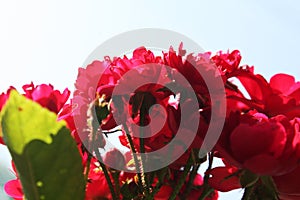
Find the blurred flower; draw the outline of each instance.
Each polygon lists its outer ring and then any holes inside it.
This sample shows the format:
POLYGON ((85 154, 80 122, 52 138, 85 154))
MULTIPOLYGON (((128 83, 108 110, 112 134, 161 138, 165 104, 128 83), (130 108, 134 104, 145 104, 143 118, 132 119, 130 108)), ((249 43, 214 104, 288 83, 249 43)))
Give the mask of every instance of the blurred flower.
MULTIPOLYGON (((70 91, 66 88, 62 93, 58 90, 54 90, 53 86, 51 84, 47 85, 46 84, 36 85, 36 86, 32 83, 24 85, 23 86, 22 88, 24 93, 23 95, 29 99, 33 100, 39 104, 43 107, 57 114, 59 113, 64 106, 68 99, 70 94, 70 91)), ((0 111, 1 111, 6 102, 9 97, 9 95, 11 90, 15 90, 15 88, 11 86, 7 91, 8 92, 0 94, 0 111)), ((0 144, 4 144, 4 140, 0 137, 0 144)))
POLYGON ((274 181, 276 185, 279 195, 282 200, 295 200, 300 199, 300 186, 299 182, 300 172, 300 167, 297 167, 296 169, 289 173, 281 176, 273 176, 274 181))

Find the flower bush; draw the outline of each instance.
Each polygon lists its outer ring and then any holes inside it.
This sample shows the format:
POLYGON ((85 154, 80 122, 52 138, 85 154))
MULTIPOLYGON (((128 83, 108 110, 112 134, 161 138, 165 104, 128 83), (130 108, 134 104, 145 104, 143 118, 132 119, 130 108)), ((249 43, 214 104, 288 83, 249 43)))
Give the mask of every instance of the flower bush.
POLYGON ((268 81, 261 75, 254 73, 254 67, 240 66, 241 56, 238 50, 226 53, 220 52, 212 56, 210 52, 187 55, 181 44, 177 52, 173 48, 159 56, 144 47, 135 49, 131 58, 125 57, 106 58, 102 61, 95 61, 84 68, 79 68, 73 97, 69 99, 70 92, 67 88, 62 92, 47 84, 35 85, 33 83, 23 86, 23 92, 17 92, 13 86, 0 95, 1 127, 0 142, 8 147, 13 159, 12 163, 17 179, 9 181, 4 187, 7 194, 15 199, 83 199, 87 200, 104 199, 218 199, 218 191, 225 192, 244 187, 243 199, 300 199, 300 192, 298 176, 300 172, 300 82, 296 82, 293 76, 285 74, 276 74, 268 81), (226 118, 224 126, 216 145, 205 155, 199 157, 210 125, 219 122, 212 120, 212 115, 226 118), (225 104, 218 104, 219 94, 223 86, 226 97, 225 104), (221 158, 225 166, 212 167, 213 158, 221 158), (115 136, 122 148, 111 146, 110 136, 115 136), (199 174, 199 166, 205 162, 209 163, 205 174, 199 174), (155 164, 161 163, 169 159, 168 165, 155 168, 155 164), (222 108, 226 107, 226 113, 221 109, 213 110, 212 106, 222 108), (218 79, 222 79, 222 85, 213 84, 218 79), (146 156, 159 150, 155 157, 146 156), (210 77, 209 84, 204 77, 210 77), (147 84, 137 85, 146 80, 147 84))

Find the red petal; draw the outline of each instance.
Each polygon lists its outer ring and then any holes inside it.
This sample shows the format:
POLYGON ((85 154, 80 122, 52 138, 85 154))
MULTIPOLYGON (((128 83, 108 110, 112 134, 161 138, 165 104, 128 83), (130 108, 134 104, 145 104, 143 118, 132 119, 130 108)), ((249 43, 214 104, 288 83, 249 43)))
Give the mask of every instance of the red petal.
POLYGON ((229 167, 217 167, 205 173, 208 173, 213 176, 209 178, 208 182, 211 187, 222 192, 227 192, 236 189, 241 188, 241 187, 238 175, 232 175, 237 172, 237 169, 229 167))
POLYGON ((244 161, 254 156, 261 154, 271 154, 275 157, 279 157, 284 149, 286 141, 286 135, 285 128, 279 123, 265 121, 267 122, 258 122, 254 125, 246 124, 240 124, 232 133, 230 137, 231 147, 233 153, 235 157, 241 161, 244 161))
POLYGON ((173 190, 173 188, 169 186, 165 185, 161 187, 161 188, 156 194, 154 198, 154 200, 164 200, 169 198, 173 190))
POLYGON ((299 198, 300 194, 300 179, 299 181, 300 173, 300 167, 299 167, 293 171, 292 172, 285 175, 279 176, 274 176, 273 178, 279 192, 279 193, 283 194, 294 195, 298 195, 299 198))
POLYGON ((19 199, 22 200, 24 195, 23 194, 23 193, 20 181, 17 178, 16 180, 12 180, 7 182, 4 186, 4 190, 7 194, 9 196, 15 199, 19 199))
POLYGON ((270 85, 272 89, 277 90, 283 93, 283 94, 287 94, 292 86, 295 84, 295 78, 292 76, 285 74, 275 74, 270 80, 270 85))
POLYGON ((247 160, 244 164, 245 168, 249 169, 251 171, 256 174, 263 175, 273 175, 277 173, 278 173, 279 168, 281 167, 279 161, 272 156, 264 154, 260 154, 262 155, 258 155, 247 160))

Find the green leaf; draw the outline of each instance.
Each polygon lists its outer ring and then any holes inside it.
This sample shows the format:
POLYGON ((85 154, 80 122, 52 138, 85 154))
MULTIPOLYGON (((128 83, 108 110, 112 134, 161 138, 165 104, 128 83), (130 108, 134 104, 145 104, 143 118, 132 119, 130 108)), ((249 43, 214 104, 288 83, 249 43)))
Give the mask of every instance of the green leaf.
POLYGON ((249 187, 253 185, 258 181, 259 177, 248 170, 244 170, 241 175, 240 179, 240 183, 243 188, 249 187))
POLYGON ((5 141, 9 149, 18 172, 26 199, 30 200, 47 199, 63 200, 68 199, 80 200, 84 199, 84 182, 83 169, 80 156, 75 142, 71 136, 69 130, 64 126, 65 122, 57 122, 55 114, 42 107, 38 104, 28 99, 14 91, 12 91, 2 114, 2 128, 5 141))
POLYGON ((265 190, 264 191, 270 195, 274 197, 274 199, 279 199, 278 197, 278 193, 276 187, 276 186, 271 176, 261 176, 260 178, 264 187, 265 187, 265 190))
POLYGON ((258 181, 257 181, 253 184, 250 186, 245 188, 245 190, 242 200, 262 200, 260 199, 267 200, 278 200, 279 198, 276 190, 275 185, 272 179, 272 177, 266 176, 260 176, 258 181))
POLYGON ((24 148, 26 144, 35 139, 41 140, 48 144, 52 143, 52 139, 51 135, 57 134, 60 129, 66 125, 64 121, 57 122, 57 116, 52 112, 42 107, 38 104, 17 93, 14 89, 10 94, 10 96, 6 104, 3 109, 2 114, 2 130, 5 137, 5 142, 15 153, 22 154, 24 148))

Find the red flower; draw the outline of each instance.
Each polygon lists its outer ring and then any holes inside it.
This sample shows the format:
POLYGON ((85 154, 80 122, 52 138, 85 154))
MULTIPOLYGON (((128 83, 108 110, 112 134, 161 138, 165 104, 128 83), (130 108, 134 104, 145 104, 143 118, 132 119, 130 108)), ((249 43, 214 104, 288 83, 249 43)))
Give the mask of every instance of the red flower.
MULTIPOLYGON (((9 196, 15 199, 16 200, 22 200, 24 199, 24 195, 21 183, 21 181, 17 178, 18 179, 11 180, 5 183, 4 188, 5 193, 9 196)), ((16 177, 19 177, 18 176, 15 165, 14 166, 13 160, 11 163, 13 171, 16 177)))
MULTIPOLYGON (((201 175, 199 174, 197 174, 193 182, 193 186, 194 186, 190 193, 188 195, 186 199, 189 200, 195 200, 199 199, 203 192, 203 188, 200 187, 203 185, 203 179, 201 175)), ((217 200, 219 196, 217 191, 215 189, 213 192, 208 195, 205 199, 206 200, 217 200)), ((184 186, 183 189, 185 188, 184 186)))
POLYGON ((8 98, 8 95, 6 93, 2 93, 1 95, 0 93, 0 111, 1 111, 3 106, 4 106, 8 98))
POLYGON ((11 180, 7 182, 4 186, 4 190, 8 196, 9 196, 15 199, 16 200, 23 200, 24 196, 22 189, 21 183, 19 179, 15 179, 17 180, 11 180))
POLYGON ((255 109, 259 112, 263 113, 270 117, 278 115, 284 115, 291 120, 296 117, 300 116, 300 83, 295 81, 294 77, 286 74, 277 74, 272 77, 269 84, 261 75, 253 75, 253 71, 249 71, 242 69, 240 69, 230 74, 230 77, 234 77, 238 78, 248 93, 251 99, 248 99, 234 95, 228 96, 229 99, 233 100, 238 101, 247 105, 250 109, 255 109), (285 84, 280 84, 284 82, 285 84))
MULTIPOLYGON (((33 85, 35 84, 31 83, 23 86, 24 96, 38 103, 42 106, 53 112, 58 113, 59 113, 62 108, 68 99, 71 92, 67 89, 65 89, 62 93, 58 90, 54 90, 53 86, 50 83, 49 85, 43 84, 35 86, 33 85)), ((0 110, 1 110, 9 96, 10 91, 16 88, 10 87, 7 92, 8 93, 2 93, 0 96, 0 110)))
POLYGON ((233 122, 238 124, 231 128, 227 127, 228 129, 224 131, 223 135, 216 148, 224 159, 232 164, 240 168, 246 168, 254 173, 262 175, 278 175, 287 173, 296 168, 299 158, 297 155, 297 148, 299 145, 297 133, 295 131, 295 127, 294 120, 290 121, 284 116, 277 116, 269 119, 264 115, 260 113, 251 112, 248 114, 242 115, 237 120, 239 121, 234 121, 235 118, 233 114, 228 120, 228 123, 233 122))
POLYGON ((276 185, 277 189, 279 193, 280 199, 285 200, 296 200, 300 199, 300 183, 299 179, 300 175, 300 167, 299 167, 287 174, 280 176, 273 176, 273 179, 276 185))
MULTIPOLYGON (((185 198, 187 200, 195 200, 199 199, 202 194, 203 190, 202 185, 203 187, 203 179, 201 175, 197 174, 192 184, 192 186, 191 190, 187 195, 185 198)), ((167 183, 160 188, 159 192, 155 195, 154 199, 156 200, 160 200, 167 199, 171 196, 172 193, 174 188, 172 186, 176 180, 177 175, 176 177, 173 177, 174 180, 171 179, 172 182, 169 185, 166 180, 165 182, 167 183)), ((217 200, 218 198, 218 192, 216 191, 214 191, 206 197, 205 200, 217 200)), ((177 200, 182 199, 182 197, 185 191, 186 187, 184 184, 179 193, 175 199, 177 200)), ((186 183, 188 183, 188 177, 186 180, 186 183)), ((179 175, 181 174, 180 172, 179 175)))
MULTIPOLYGON (((43 84, 35 86, 32 82, 31 84, 27 84, 22 87, 24 92, 24 96, 38 103, 45 108, 57 114, 59 113, 65 104, 69 97, 70 93, 70 91, 66 88, 62 93, 58 90, 54 90, 53 86, 49 84, 50 85, 43 84)), ((11 90, 15 89, 15 88, 11 86, 7 91, 8 92, 0 94, 0 112, 9 97, 9 94, 11 90)), ((2 138, 0 138, 0 144, 4 144, 4 142, 2 138)))
MULTIPOLYGON (((159 191, 155 194, 154 199, 155 200, 164 200, 169 198, 173 191, 173 188, 171 186, 165 185, 161 187, 159 191)), ((179 200, 179 198, 176 198, 176 200, 179 200)))
POLYGON ((91 166, 89 174, 89 180, 86 186, 86 193, 85 200, 89 200, 100 199, 100 198, 105 199, 112 199, 108 185, 103 172, 102 171, 97 160, 93 158, 91 162, 91 166))
POLYGON ((216 147, 216 149, 222 157, 226 159, 230 164, 240 168, 246 168, 255 173, 262 175, 279 175, 287 173, 295 168, 300 157, 298 153, 299 139, 296 129, 298 123, 295 124, 296 117, 300 117, 300 96, 299 98, 300 88, 299 83, 295 83, 295 79, 291 76, 283 74, 278 74, 272 77, 269 84, 262 75, 255 75, 253 71, 253 67, 246 66, 242 67, 237 67, 240 61, 240 57, 239 53, 235 51, 230 54, 221 54, 213 58, 219 68, 221 68, 227 80, 234 77, 238 79, 247 91, 249 98, 246 98, 238 89, 235 85, 227 83, 227 117, 223 132, 216 147))
POLYGON ((230 73, 238 69, 241 60, 241 56, 239 51, 237 50, 235 50, 230 53, 229 52, 225 53, 222 53, 222 51, 218 52, 219 53, 211 58, 218 67, 220 67, 221 71, 225 73, 230 73))
POLYGON ((35 86, 32 82, 31 84, 25 85, 22 87, 25 93, 24 95, 28 98, 38 103, 42 106, 57 114, 61 109, 69 98, 70 92, 67 88, 62 93, 58 90, 54 90, 52 85, 50 83, 49 85, 43 84, 35 86))
POLYGON ((223 167, 218 167, 214 168, 209 171, 205 172, 207 173, 211 175, 211 176, 209 179, 209 185, 213 188, 217 190, 222 192, 226 192, 243 187, 241 186, 239 176, 235 173, 237 173, 238 169, 232 166, 225 166, 223 167))

